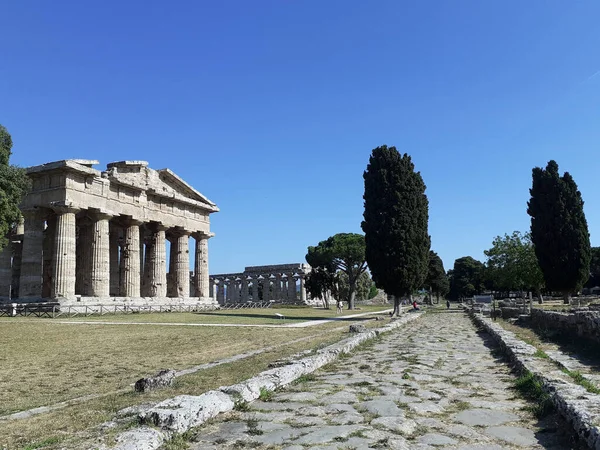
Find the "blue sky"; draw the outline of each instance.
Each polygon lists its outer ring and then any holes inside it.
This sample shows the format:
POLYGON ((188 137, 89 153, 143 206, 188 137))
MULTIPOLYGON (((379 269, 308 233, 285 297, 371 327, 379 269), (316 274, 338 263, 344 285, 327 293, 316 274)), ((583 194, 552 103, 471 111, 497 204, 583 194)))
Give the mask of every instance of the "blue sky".
POLYGON ((481 259, 496 235, 529 228, 526 210, 532 168, 553 159, 573 175, 582 193, 593 245, 600 245, 600 196, 598 159, 600 138, 600 1, 393 1, 159 1, 1 1, 0 123, 10 129, 14 142, 12 162, 24 166, 69 158, 99 159, 103 168, 110 160, 145 159, 154 168, 168 167, 218 204, 222 211, 212 216, 212 228, 216 235, 209 243, 211 273, 240 271, 245 266, 303 261, 308 246, 339 232, 361 232, 363 175, 372 148, 385 143, 410 154, 428 186, 432 248, 440 254, 448 270, 457 257, 469 255, 481 259))

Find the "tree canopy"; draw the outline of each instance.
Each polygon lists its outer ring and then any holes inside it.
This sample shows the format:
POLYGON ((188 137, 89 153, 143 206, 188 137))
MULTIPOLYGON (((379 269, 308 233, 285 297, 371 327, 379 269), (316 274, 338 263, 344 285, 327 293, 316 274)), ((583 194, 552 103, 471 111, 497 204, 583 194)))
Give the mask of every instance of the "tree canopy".
POLYGON ((419 172, 415 172, 414 164, 408 154, 401 155, 395 147, 388 147, 384 145, 373 150, 363 176, 365 185, 364 202, 364 219, 361 225, 365 233, 366 249, 366 257, 372 277, 378 287, 382 288, 386 293, 394 296, 394 313, 399 313, 399 302, 401 296, 410 296, 414 290, 422 287, 428 272, 430 240, 428 233, 428 201, 425 191, 426 187, 419 172))
POLYGON ((476 294, 482 293, 484 289, 485 267, 483 263, 469 256, 456 259, 453 268, 449 273, 450 283, 450 298, 457 300, 467 297, 471 297, 476 294))
POLYGON ((365 240, 363 235, 352 233, 339 233, 321 242, 316 246, 312 246, 308 247, 308 252, 306 256, 306 261, 314 268, 316 268, 330 275, 330 277, 327 282, 334 280, 335 274, 339 271, 345 273, 348 278, 349 287, 347 300, 349 309, 354 309, 354 304, 356 292, 357 282, 362 273, 366 271, 365 248, 365 240))
POLYGON ((600 247, 591 247, 591 251, 590 276, 585 286, 589 288, 600 286, 600 247))
POLYGON ((527 211, 531 218, 531 237, 539 265, 543 274, 546 286, 549 290, 562 292, 566 303, 569 303, 571 293, 579 291, 590 276, 591 247, 587 223, 583 209, 583 199, 572 176, 566 171, 561 178, 557 162, 550 160, 545 169, 537 167, 532 170, 532 186, 527 211))
POLYGON ((449 291, 449 280, 443 265, 443 262, 436 252, 430 250, 429 255, 428 274, 424 284, 428 290, 436 295, 439 301, 439 296, 445 296, 449 291))
POLYGON ((536 257, 530 233, 523 234, 515 230, 511 235, 497 236, 493 241, 493 246, 484 252, 487 257, 487 277, 491 280, 494 290, 509 292, 530 289, 534 291, 539 295, 544 283, 543 276, 536 257))
POLYGON ((6 128, 0 124, 0 250, 8 243, 7 236, 11 229, 17 224, 20 219, 21 214, 18 206, 29 184, 28 180, 23 169, 17 167, 9 164, 9 160, 12 153, 12 139, 6 128))

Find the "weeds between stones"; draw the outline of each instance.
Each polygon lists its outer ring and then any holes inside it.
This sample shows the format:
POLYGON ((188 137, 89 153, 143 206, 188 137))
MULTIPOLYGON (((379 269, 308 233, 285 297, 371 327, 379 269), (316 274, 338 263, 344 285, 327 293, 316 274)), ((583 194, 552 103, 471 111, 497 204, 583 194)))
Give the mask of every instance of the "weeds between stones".
POLYGON ((531 372, 525 371, 514 383, 515 389, 521 393, 526 398, 536 403, 535 405, 527 406, 526 409, 532 412, 537 418, 543 418, 552 412, 554 408, 550 397, 543 389, 542 384, 531 372))
POLYGON ((317 377, 314 374, 310 373, 309 374, 305 374, 296 379, 292 384, 296 385, 302 383, 316 381, 317 377))
POLYGON ((272 391, 264 387, 261 387, 260 390, 259 396, 259 400, 263 401, 264 402, 268 402, 272 400, 274 395, 272 391))
POLYGON ((535 353, 532 355, 535 357, 546 359, 550 359, 549 355, 541 349, 537 349, 535 353))
POLYGON ((595 394, 600 394, 600 389, 587 379, 578 371, 571 371, 565 368, 561 368, 562 372, 568 375, 578 384, 583 387, 589 392, 595 394))

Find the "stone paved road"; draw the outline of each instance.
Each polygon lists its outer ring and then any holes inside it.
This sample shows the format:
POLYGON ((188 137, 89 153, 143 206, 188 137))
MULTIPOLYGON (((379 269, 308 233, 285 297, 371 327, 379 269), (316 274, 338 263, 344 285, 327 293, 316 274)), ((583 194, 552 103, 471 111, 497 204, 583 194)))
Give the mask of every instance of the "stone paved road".
POLYGON ((568 437, 553 415, 540 422, 523 407, 528 406, 510 387, 514 377, 504 363, 493 356, 488 335, 480 335, 466 316, 461 313, 440 313, 426 315, 402 328, 384 336, 373 345, 358 351, 283 391, 274 393, 270 402, 258 401, 251 404, 248 411, 235 411, 201 428, 193 438, 192 449, 262 448, 294 450, 309 449, 420 449, 447 448, 467 450, 488 450, 522 448, 572 449, 568 437))

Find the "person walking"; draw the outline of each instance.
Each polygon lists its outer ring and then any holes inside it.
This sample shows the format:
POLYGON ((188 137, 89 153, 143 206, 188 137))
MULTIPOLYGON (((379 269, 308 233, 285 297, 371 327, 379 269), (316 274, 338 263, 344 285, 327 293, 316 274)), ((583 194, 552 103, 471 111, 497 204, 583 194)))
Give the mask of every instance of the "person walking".
POLYGON ((447 309, 449 310, 450 308, 450 302, 448 299, 446 302, 447 309))

